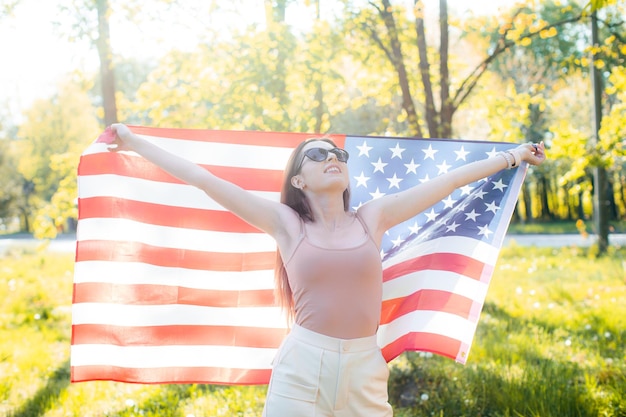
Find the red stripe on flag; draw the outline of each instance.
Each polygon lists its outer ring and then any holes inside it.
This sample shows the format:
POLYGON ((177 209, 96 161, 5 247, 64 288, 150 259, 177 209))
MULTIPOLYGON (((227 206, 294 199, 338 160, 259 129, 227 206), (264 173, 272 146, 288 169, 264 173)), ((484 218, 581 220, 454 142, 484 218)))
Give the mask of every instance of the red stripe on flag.
MULTIPOLYGON (((79 176, 86 176, 112 174, 146 180, 167 183, 184 184, 180 181, 146 159, 136 156, 110 152, 112 153, 99 153, 83 155, 79 166, 79 176)), ((283 179, 283 170, 277 170, 201 165, 215 175, 248 190, 267 191, 280 191, 283 179)))
POLYGON ((274 293, 272 289, 229 291, 211 289, 211 290, 162 285, 147 284, 129 285, 105 283, 80 283, 74 285, 74 303, 106 303, 136 305, 158 305, 171 304, 192 305, 210 307, 243 307, 270 306, 274 305, 274 293))
POLYGON ((152 326, 136 326, 132 327, 94 324, 72 325, 72 345, 80 345, 103 344, 121 346, 151 346, 182 345, 197 346, 201 345, 228 346, 263 348, 275 348, 280 345, 286 334, 286 329, 234 326, 174 325, 152 326))
POLYGON ((130 242, 91 240, 77 241, 76 262, 87 261, 106 261, 137 262, 166 267, 176 267, 188 269, 224 271, 245 271, 274 269, 276 258, 276 252, 242 253, 217 253, 184 249, 158 247, 137 242, 130 242))
POLYGON ((262 233, 259 229, 255 228, 231 212, 227 211, 200 209, 156 204, 113 197, 93 197, 80 199, 79 220, 93 218, 118 218, 137 221, 154 225, 221 232, 246 233, 262 233))
POLYGON ((478 260, 458 253, 440 252, 416 257, 385 268, 383 272, 383 280, 384 282, 422 270, 439 270, 453 272, 477 280, 481 279, 485 264, 478 260))
POLYGON ((427 351, 455 359, 462 345, 461 341, 442 335, 431 333, 415 332, 411 332, 403 335, 399 338, 383 347, 382 352, 385 359, 389 362, 405 351, 427 351))
POLYGON ((256 370, 252 369, 215 368, 204 367, 129 368, 93 365, 95 366, 71 366, 71 382, 77 382, 102 380, 107 381, 115 381, 148 384, 179 383, 196 383, 200 381, 206 384, 219 384, 248 385, 267 384, 270 378, 271 370, 267 369, 256 370))
POLYGON ((454 293, 438 290, 420 290, 408 296, 383 301, 381 315, 381 324, 386 324, 406 314, 416 311, 439 311, 454 314, 465 318, 469 318, 473 304, 473 300, 464 296, 454 293))

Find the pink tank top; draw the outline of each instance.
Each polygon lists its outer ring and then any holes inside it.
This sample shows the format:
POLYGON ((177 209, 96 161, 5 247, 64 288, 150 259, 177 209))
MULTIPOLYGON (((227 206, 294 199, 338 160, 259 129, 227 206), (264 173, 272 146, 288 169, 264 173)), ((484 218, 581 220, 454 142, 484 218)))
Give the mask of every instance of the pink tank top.
POLYGON ((378 248, 371 238, 363 221, 358 214, 356 216, 365 231, 364 239, 353 247, 338 249, 330 249, 317 246, 309 241, 303 223, 301 236, 294 252, 285 264, 294 299, 296 324, 313 331, 330 336, 345 339, 364 337, 375 334, 380 320, 382 297, 382 265, 378 248))

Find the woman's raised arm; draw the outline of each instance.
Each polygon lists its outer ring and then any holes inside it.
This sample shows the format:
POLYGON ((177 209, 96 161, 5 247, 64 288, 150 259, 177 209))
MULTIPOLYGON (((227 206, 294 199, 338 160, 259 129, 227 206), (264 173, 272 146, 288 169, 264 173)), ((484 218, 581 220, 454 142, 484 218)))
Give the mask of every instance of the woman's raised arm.
POLYGON ((543 142, 539 144, 523 144, 508 152, 501 153, 495 157, 469 163, 402 192, 387 195, 379 199, 373 200, 362 207, 363 216, 367 218, 370 225, 375 227, 377 236, 382 237, 382 233, 394 226, 419 214, 446 197, 458 188, 494 174, 504 169, 519 166, 523 160, 532 165, 539 165, 546 159, 545 148, 543 142))
POLYGON ((224 207, 252 225, 275 237, 285 230, 284 219, 290 217, 288 206, 258 196, 228 181, 216 176, 207 170, 190 161, 170 153, 135 134, 125 124, 114 124, 110 126, 115 136, 114 142, 110 145, 109 150, 113 151, 128 150, 134 151, 182 181, 203 190, 208 196, 224 207))

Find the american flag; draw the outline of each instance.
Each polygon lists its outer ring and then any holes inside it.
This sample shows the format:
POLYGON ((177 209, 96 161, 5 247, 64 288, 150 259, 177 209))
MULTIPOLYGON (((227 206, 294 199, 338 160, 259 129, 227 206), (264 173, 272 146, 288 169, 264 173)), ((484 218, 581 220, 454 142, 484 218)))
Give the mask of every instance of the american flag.
MULTIPOLYGON (((158 383, 264 384, 269 381, 273 357, 287 331, 286 322, 273 300, 273 273, 276 245, 272 239, 231 214, 194 187, 184 184, 132 152, 109 152, 99 139, 83 152, 79 167, 79 214, 74 281, 71 363, 71 382, 95 380, 158 383)), ((420 215, 389 230, 382 243, 383 279, 383 302, 378 341, 388 362, 407 350, 429 351, 466 363, 488 286, 527 169, 524 164, 520 169, 504 171, 461 188, 420 215)), ((515 146, 510 143, 333 135, 336 144, 348 150, 353 209, 367 201, 424 182, 468 162, 494 156, 496 152, 515 146)), ((312 134, 240 131, 169 129, 134 126, 131 130, 167 150, 197 163, 224 178, 267 198, 278 200, 285 165, 292 148, 312 134)))

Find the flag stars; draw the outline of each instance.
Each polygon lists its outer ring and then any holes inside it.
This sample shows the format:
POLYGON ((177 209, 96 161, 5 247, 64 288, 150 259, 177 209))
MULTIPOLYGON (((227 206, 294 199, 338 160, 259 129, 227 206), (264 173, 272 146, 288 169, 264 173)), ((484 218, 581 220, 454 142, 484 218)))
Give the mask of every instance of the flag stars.
POLYGON ((488 224, 487 224, 483 226, 478 226, 479 231, 478 234, 480 236, 485 236, 485 238, 489 238, 489 235, 494 233, 493 232, 489 230, 488 224))
POLYGON ((417 174, 417 168, 420 167, 420 164, 416 164, 414 163, 414 159, 411 159, 411 162, 408 164, 404 164, 404 165, 407 169, 406 174, 411 173, 417 174))
POLYGON ((470 195, 472 191, 472 187, 470 185, 466 185, 462 187, 460 187, 461 195, 462 196, 466 195, 470 195))
POLYGON ((466 161, 466 157, 470 152, 464 150, 464 146, 462 146, 460 150, 453 152, 455 153, 457 157, 456 158, 457 161, 460 160, 466 161))
POLYGON ((409 230, 411 234, 418 234, 420 227, 417 222, 414 222, 412 226, 409 226, 409 230))
POLYGON ((468 213, 465 213, 466 218, 465 219, 466 221, 469 220, 476 222, 477 217, 478 217, 482 214, 477 213, 473 208, 472 211, 468 213))
POLYGON ((381 158, 379 158, 377 162, 373 162, 371 163, 374 167, 374 173, 380 171, 378 172, 384 173, 384 167, 389 164, 382 162, 381 158))
POLYGON ((396 157, 402 159, 402 154, 405 150, 405 148, 401 148, 399 147, 399 143, 396 143, 396 146, 393 148, 389 148, 389 149, 392 153, 391 159, 395 158, 396 157))
POLYGON ((447 173, 448 171, 451 167, 451 165, 448 165, 445 160, 444 160, 442 164, 438 165, 436 165, 439 170, 438 173, 439 175, 447 173))
POLYGON ((389 181, 389 187, 390 189, 395 187, 396 188, 400 189, 399 183, 403 180, 402 178, 398 178, 396 174, 394 173, 393 177, 389 178, 387 178, 387 181, 389 181))
POLYGON ((428 149, 423 149, 421 150, 425 153, 424 160, 429 159, 435 160, 435 154, 439 151, 432 148, 432 145, 429 145, 428 149))
POLYGON ((356 147, 359 149, 359 155, 357 156, 365 156, 369 158, 369 151, 374 148, 367 145, 366 141, 364 141, 362 145, 356 147))
POLYGON ((474 199, 484 199, 484 196, 488 194, 488 193, 481 189, 480 189, 475 192, 474 199))
POLYGON ((490 203, 486 203, 486 211, 490 211, 496 214, 496 211, 500 208, 496 205, 495 201, 494 201, 490 203))
POLYGON ((438 216, 438 213, 435 212, 434 208, 431 208, 431 211, 427 213, 423 213, 427 216, 427 221, 432 221, 434 222, 438 216))
POLYGON ((353 178, 357 181, 356 187, 362 186, 366 188, 367 188, 367 183, 370 178, 371 177, 365 177, 363 170, 360 175, 353 178))
POLYGON ((493 189, 496 190, 496 189, 501 191, 504 192, 504 189, 509 186, 505 184, 504 184, 501 178, 499 180, 493 183, 493 189))
POLYGON ((424 183, 430 181, 430 178, 428 174, 426 174, 424 178, 419 179, 420 183, 424 183))
POLYGON ((456 200, 453 200, 451 196, 449 196, 445 199, 441 201, 444 203, 444 209, 453 207, 456 200))
POLYGON ((461 225, 455 222, 453 224, 449 225, 446 226, 446 232, 450 232, 455 233, 457 228, 461 225))
POLYGON ((377 187, 375 192, 370 194, 374 200, 375 199, 385 196, 384 195, 386 194, 381 192, 380 191, 378 187, 377 187))
POLYGON ((492 158, 496 156, 498 153, 498 152, 494 146, 489 152, 486 152, 486 155, 489 157, 487 158, 492 158))
POLYGON ((403 243, 404 239, 403 240, 401 236, 398 236, 397 238, 391 241, 393 245, 394 248, 399 246, 403 243))

